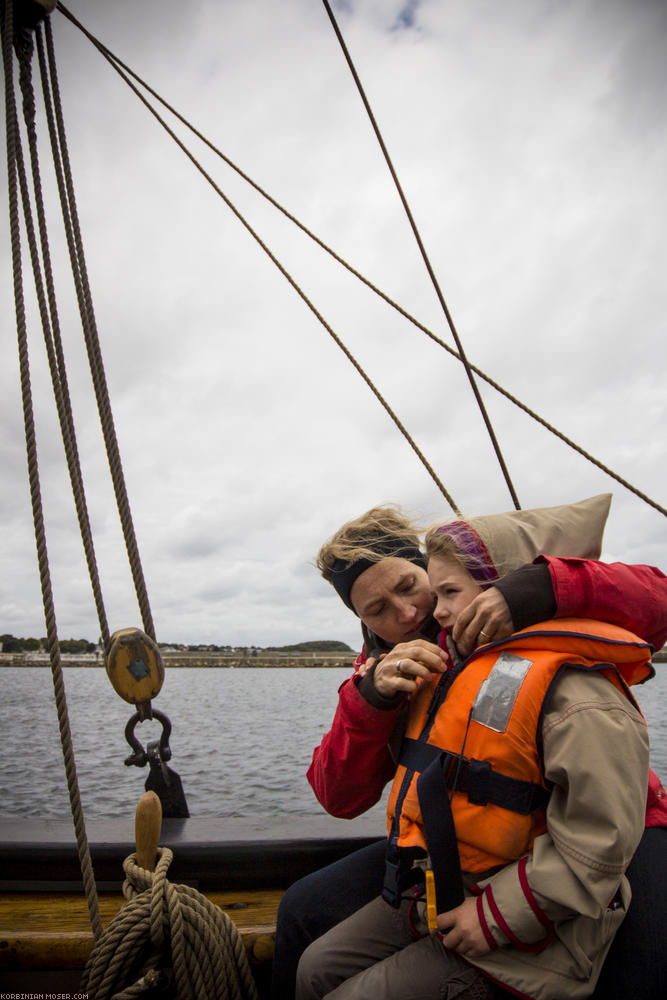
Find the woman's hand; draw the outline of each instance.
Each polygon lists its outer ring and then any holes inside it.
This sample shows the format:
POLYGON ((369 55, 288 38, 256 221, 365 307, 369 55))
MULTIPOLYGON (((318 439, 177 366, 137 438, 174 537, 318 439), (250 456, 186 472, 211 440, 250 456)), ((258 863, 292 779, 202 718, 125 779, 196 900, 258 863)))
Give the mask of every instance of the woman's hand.
POLYGON ((477 910, 477 900, 473 897, 469 897, 459 906, 452 910, 438 915, 437 920, 438 928, 442 933, 445 946, 463 957, 479 957, 487 953, 491 950, 480 923, 477 910))
POLYGON ((462 656, 466 657, 479 645, 506 638, 515 631, 508 604, 502 594, 496 587, 490 587, 477 596, 457 617, 452 630, 452 638, 462 656))
POLYGON ((436 645, 423 639, 415 639, 414 641, 397 644, 390 653, 385 654, 376 664, 373 677, 375 689, 385 697, 391 697, 400 692, 413 693, 416 689, 420 678, 427 678, 434 673, 442 673, 447 670, 448 662, 447 654, 436 645))

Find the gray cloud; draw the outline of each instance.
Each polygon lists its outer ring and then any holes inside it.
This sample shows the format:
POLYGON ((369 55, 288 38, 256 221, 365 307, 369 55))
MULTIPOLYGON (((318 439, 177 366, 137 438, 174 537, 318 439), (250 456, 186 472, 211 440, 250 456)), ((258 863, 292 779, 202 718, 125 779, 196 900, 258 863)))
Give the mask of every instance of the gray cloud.
MULTIPOLYGON (((311 565, 320 544, 339 524, 379 501, 398 501, 426 522, 449 514, 447 504, 330 337, 227 209, 90 46, 58 15, 54 23, 66 119, 95 305, 121 451, 159 637, 172 640, 272 644, 322 637, 358 642, 358 627, 311 565)), ((667 135, 664 96, 664 4, 596 1, 582 6, 518 0, 501 5, 360 1, 335 8, 469 357, 607 464, 663 503, 666 492, 664 352, 667 135)), ((451 339, 323 9, 306 1, 189 4, 186 33, 181 3, 71 3, 75 14, 276 197, 447 342, 451 339)), ((198 151, 207 169, 292 273, 390 401, 464 512, 482 513, 512 506, 460 366, 338 269, 207 151, 198 151)), ((487 388, 482 389, 523 506, 559 503, 611 489, 614 493, 605 557, 667 565, 664 520, 487 388)), ((29 517, 12 319, 5 313, 6 358, 0 369, 1 506, 7 527, 0 545, 0 620, 3 632, 43 633, 29 517)), ((118 529, 62 250, 54 237, 65 340, 85 474, 112 629, 138 621, 118 529)), ((63 635, 97 635, 43 363, 39 361, 39 333, 31 319, 40 456, 58 619, 63 635)), ((11 296, 9 257, 4 249, 0 291, 11 296)))

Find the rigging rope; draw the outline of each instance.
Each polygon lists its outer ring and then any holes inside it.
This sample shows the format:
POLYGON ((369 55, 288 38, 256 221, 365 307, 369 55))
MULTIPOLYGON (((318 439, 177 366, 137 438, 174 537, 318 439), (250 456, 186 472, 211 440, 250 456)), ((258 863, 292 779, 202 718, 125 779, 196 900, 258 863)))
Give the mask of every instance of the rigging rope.
MULTIPOLYGON (((106 650, 109 645, 109 631, 101 589, 80 463, 68 384, 49 249, 48 236, 39 168, 34 97, 31 78, 31 58, 26 52, 19 57, 21 87, 23 95, 24 118, 29 142, 34 194, 42 252, 44 280, 41 273, 26 184, 22 182, 25 225, 32 262, 34 278, 47 356, 74 500, 103 641, 106 650), (48 297, 48 309, 43 283, 45 281, 48 297)), ((41 33, 38 28, 35 34, 39 56, 43 87, 46 95, 46 82, 41 33)), ((19 148, 19 171, 24 170, 19 148)), ((50 120, 50 102, 45 101, 50 120)))
POLYGON ((45 25, 50 79, 57 129, 57 143, 51 128, 50 132, 55 164, 59 153, 64 181, 64 189, 60 182, 60 172, 56 166, 59 182, 59 191, 78 303, 91 372, 115 496, 136 594, 145 633, 155 641, 155 632, 124 476, 107 385, 84 254, 62 112, 50 19, 46 18, 45 25))
MULTIPOLYGON (((50 19, 45 18, 47 52, 45 56, 40 23, 34 30, 38 53, 45 110, 66 238, 89 362, 122 530, 144 630, 154 640, 155 632, 128 499, 110 403, 85 262, 59 91, 50 19)), ((26 47, 17 50, 23 99, 24 116, 29 142, 34 194, 38 220, 44 275, 42 279, 26 187, 23 195, 24 213, 47 356, 79 525, 105 651, 109 652, 110 635, 101 590, 78 453, 55 295, 38 161, 34 95, 31 78, 32 32, 25 31, 26 47)))
POLYGON ((114 64, 113 59, 102 44, 98 42, 62 4, 58 2, 58 8, 88 37, 124 80, 130 88, 204 177, 305 303, 364 380, 418 457, 440 491, 456 514, 460 514, 460 510, 426 458, 395 412, 358 361, 322 315, 300 286, 254 229, 190 151, 121 70, 114 64))
MULTIPOLYGON (((258 193, 338 263, 424 334, 456 360, 462 360, 457 351, 439 337, 367 278, 351 264, 330 247, 247 174, 182 115, 178 110, 161 96, 144 80, 84 27, 62 4, 58 3, 58 9, 95 45, 124 81, 120 67, 158 101, 167 110, 258 193)), ((496 391, 585 459, 645 503, 667 517, 667 510, 562 432, 550 422, 520 400, 475 364, 470 363, 470 369, 496 391)), ((154 113, 149 104, 141 97, 144 104, 154 113)), ((155 115, 158 121, 163 124, 159 116, 155 115)))
POLYGON ((102 930, 97 894, 82 810, 68 715, 51 583, 43 515, 31 388, 25 307, 23 292, 17 181, 18 173, 24 199, 27 192, 14 94, 12 47, 14 35, 13 2, 5 2, 2 37, 7 133, 7 153, 10 230, 20 373, 30 490, 49 655, 68 790, 80 864, 91 924, 95 938, 99 938, 102 930))
POLYGON ((89 958, 81 983, 81 990, 95 1000, 126 1000, 144 994, 147 987, 160 985, 160 972, 168 966, 172 969, 178 1000, 257 1000, 257 992, 239 931, 226 913, 190 886, 170 883, 165 876, 174 856, 169 848, 159 848, 155 873, 139 867, 134 853, 123 862, 126 879, 122 887, 126 903, 108 927, 89 958))
POLYGON ((453 337, 483 419, 499 464, 516 509, 520 509, 520 504, 494 430, 487 412, 457 331, 422 241, 421 237, 375 118, 348 50, 328 1, 322 0, 362 100, 403 206, 431 281, 453 337))

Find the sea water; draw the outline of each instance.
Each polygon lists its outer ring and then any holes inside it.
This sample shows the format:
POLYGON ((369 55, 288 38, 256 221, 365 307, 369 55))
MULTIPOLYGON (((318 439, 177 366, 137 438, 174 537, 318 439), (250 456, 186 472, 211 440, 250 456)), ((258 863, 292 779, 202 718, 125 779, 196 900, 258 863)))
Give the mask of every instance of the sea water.
MULTIPOLYGON (((192 816, 303 816, 323 813, 304 777, 314 749, 328 729, 335 710, 338 687, 350 672, 347 668, 174 668, 168 670, 163 688, 153 705, 172 721, 170 765, 180 776, 192 816)), ((70 813, 51 675, 48 667, 0 667, 0 816, 69 817, 70 813)), ((147 776, 147 769, 123 764, 131 752, 123 731, 134 710, 115 694, 102 667, 64 668, 65 687, 81 797, 86 817, 132 816, 147 776)), ((657 663, 655 679, 633 690, 646 716, 651 737, 651 764, 663 780, 667 782, 667 663, 657 663)), ((162 726, 155 720, 137 725, 134 732, 144 747, 161 736, 162 726)), ((373 808, 381 818, 384 806, 381 802, 373 808)))

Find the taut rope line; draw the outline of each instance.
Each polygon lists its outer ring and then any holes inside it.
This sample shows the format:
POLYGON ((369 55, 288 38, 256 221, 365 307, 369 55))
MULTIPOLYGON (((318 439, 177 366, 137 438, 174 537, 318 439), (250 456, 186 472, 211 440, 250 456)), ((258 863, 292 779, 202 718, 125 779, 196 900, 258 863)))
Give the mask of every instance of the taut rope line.
POLYGON ((93 43, 135 94, 207 181, 297 293, 358 372, 390 417, 415 453, 454 512, 460 514, 459 508, 395 412, 375 385, 364 369, 319 311, 300 286, 254 229, 190 151, 121 70, 116 66, 105 48, 59 3, 58 7, 93 43))
MULTIPOLYGON (((58 9, 97 47, 125 82, 120 67, 158 101, 168 111, 258 193, 338 263, 445 351, 460 362, 462 358, 453 347, 445 342, 361 273, 351 264, 330 247, 248 175, 132 69, 82 26, 62 4, 58 3, 58 9)), ((476 365, 470 362, 470 369, 490 386, 569 447, 637 497, 667 517, 667 510, 583 448, 524 403, 476 365)))
MULTIPOLYGON (((155 640, 155 632, 128 499, 107 387, 86 267, 60 99, 50 19, 46 16, 45 25, 48 55, 48 67, 39 23, 34 29, 38 52, 45 111, 66 238, 89 363, 113 485, 132 576, 145 632, 155 640)), ((32 31, 25 29, 25 42, 30 48, 17 49, 26 128, 29 140, 33 181, 45 277, 42 281, 27 190, 23 194, 24 212, 47 355, 79 524, 105 651, 109 652, 110 636, 102 597, 79 460, 57 312, 38 162, 34 96, 31 79, 32 31), (44 282, 48 293, 48 311, 44 294, 44 282)))
POLYGON ((520 504, 493 428, 485 407, 451 315, 423 244, 421 237, 375 118, 348 50, 328 1, 322 0, 360 95, 398 193, 431 281, 457 347, 460 358, 463 364, 472 390, 479 408, 512 499, 516 509, 520 509, 520 504))
MULTIPOLYGON (((65 186, 63 191, 58 170, 59 191, 77 297, 89 362, 116 500, 132 575, 145 633, 155 641, 155 631, 132 518, 109 397, 85 260, 68 151, 58 83, 50 19, 45 18, 45 28, 52 92, 54 101, 58 143, 65 186)), ((57 157, 57 149, 51 132, 55 163, 57 157)))
MULTIPOLYGON (((19 61, 21 86, 24 99, 24 116, 29 142, 34 194, 39 228, 45 282, 48 295, 48 310, 41 274, 27 188, 23 175, 23 164, 19 146, 18 164, 23 196, 24 217, 48 362, 79 525, 104 647, 108 649, 109 631, 101 588, 78 451, 61 336, 50 255, 38 158, 34 97, 31 80, 31 59, 22 57, 19 61)), ((46 101, 47 87, 41 34, 38 27, 35 33, 48 115, 50 119, 50 102, 46 101)))
POLYGON ((13 82, 12 44, 14 35, 13 2, 5 2, 2 38, 6 105, 8 185, 11 243, 19 360, 30 490, 41 587, 53 684, 71 808, 83 881, 92 929, 96 939, 100 937, 102 930, 97 894, 82 811, 68 716, 50 575, 42 506, 32 400, 24 298, 23 293, 17 182, 17 173, 22 174, 22 188, 25 182, 13 82))

